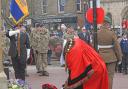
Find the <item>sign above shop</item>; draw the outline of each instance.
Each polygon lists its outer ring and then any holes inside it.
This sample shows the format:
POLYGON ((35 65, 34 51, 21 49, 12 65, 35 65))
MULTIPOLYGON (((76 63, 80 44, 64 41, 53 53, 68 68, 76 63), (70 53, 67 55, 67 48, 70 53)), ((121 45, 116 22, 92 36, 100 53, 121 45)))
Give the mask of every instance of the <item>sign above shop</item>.
POLYGON ((56 18, 50 18, 44 19, 40 19, 41 23, 45 24, 52 23, 76 23, 77 21, 77 17, 60 17, 56 18))
POLYGON ((41 21, 43 22, 41 23, 58 23, 63 21, 60 19, 45 19, 41 21))

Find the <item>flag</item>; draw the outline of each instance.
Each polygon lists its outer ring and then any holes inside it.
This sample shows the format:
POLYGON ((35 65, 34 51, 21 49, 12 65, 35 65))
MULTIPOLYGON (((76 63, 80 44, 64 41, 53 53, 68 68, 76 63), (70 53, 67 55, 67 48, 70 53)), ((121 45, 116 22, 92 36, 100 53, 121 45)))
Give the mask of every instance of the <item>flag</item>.
POLYGON ((26 0, 11 0, 10 9, 10 13, 13 20, 15 24, 17 24, 21 22, 22 22, 23 19, 29 15, 28 7, 27 4, 26 0))

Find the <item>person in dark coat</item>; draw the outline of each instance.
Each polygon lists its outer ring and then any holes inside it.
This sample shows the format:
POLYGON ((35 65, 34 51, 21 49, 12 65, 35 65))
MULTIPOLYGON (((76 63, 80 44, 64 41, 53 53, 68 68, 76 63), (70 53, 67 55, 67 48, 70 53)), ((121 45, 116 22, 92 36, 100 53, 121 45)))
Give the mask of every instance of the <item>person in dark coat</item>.
POLYGON ((120 43, 121 48, 123 56, 122 61, 122 63, 123 73, 126 74, 128 73, 127 69, 128 67, 128 41, 127 34, 123 34, 123 37, 120 43))
POLYGON ((90 44, 90 38, 89 31, 88 33, 85 27, 83 27, 81 32, 79 33, 78 34, 79 38, 86 42, 86 43, 90 44))
POLYGON ((20 79, 25 80, 25 75, 26 61, 30 56, 30 47, 28 34, 25 32, 25 27, 21 26, 18 26, 15 31, 8 31, 7 30, 6 35, 10 40, 10 45, 9 54, 8 52, 9 56, 11 56, 12 63, 15 73, 15 77, 16 79, 20 79))

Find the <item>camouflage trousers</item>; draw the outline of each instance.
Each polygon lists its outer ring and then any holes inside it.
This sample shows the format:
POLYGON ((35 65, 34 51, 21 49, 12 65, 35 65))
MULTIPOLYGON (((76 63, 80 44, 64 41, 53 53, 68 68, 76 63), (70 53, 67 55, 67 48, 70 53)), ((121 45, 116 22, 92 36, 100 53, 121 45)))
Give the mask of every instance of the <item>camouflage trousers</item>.
POLYGON ((38 53, 35 52, 37 51, 34 51, 34 55, 35 63, 37 71, 40 71, 39 58, 38 60, 39 56, 38 58, 38 53))
POLYGON ((38 57, 40 69, 40 71, 47 71, 46 68, 48 64, 47 63, 47 53, 38 53, 38 57))
POLYGON ((106 63, 107 68, 108 72, 109 80, 109 89, 112 89, 113 81, 113 79, 115 71, 116 62, 112 62, 114 63, 106 63))

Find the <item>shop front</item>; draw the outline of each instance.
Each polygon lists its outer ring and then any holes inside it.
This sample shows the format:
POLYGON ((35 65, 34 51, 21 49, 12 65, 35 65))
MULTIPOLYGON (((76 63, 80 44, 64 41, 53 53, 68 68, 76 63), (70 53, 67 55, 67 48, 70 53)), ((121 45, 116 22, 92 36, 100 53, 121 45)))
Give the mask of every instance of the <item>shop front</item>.
POLYGON ((65 24, 67 26, 71 26, 75 29, 77 29, 77 17, 75 16, 60 16, 56 17, 58 16, 50 17, 51 16, 44 18, 40 19, 42 18, 34 20, 34 24, 40 23, 44 25, 45 25, 45 27, 49 29, 51 31, 55 31, 60 29, 61 24, 65 24))

